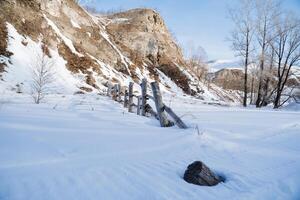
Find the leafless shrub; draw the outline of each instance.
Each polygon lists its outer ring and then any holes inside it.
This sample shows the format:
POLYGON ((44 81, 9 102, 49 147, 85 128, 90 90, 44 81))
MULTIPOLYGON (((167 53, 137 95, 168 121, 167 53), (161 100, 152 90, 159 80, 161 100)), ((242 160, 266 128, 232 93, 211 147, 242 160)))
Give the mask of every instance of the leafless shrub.
POLYGON ((43 52, 41 53, 37 53, 32 65, 32 78, 31 91, 31 95, 35 103, 38 104, 44 99, 50 88, 50 86, 53 81, 54 72, 53 71, 54 62, 43 52))
POLYGON ((206 56, 206 54, 202 47, 199 46, 196 50, 191 47, 187 50, 185 50, 188 55, 188 57, 186 61, 186 66, 189 71, 196 77, 198 86, 200 87, 200 83, 208 84, 207 85, 208 89, 211 79, 209 75, 209 65, 205 62, 206 56))

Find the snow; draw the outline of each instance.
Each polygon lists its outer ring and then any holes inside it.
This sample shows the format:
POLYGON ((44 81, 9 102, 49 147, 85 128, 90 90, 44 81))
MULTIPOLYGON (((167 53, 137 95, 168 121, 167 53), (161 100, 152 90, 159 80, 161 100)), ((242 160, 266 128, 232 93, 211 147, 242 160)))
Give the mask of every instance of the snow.
POLYGON ((31 99, 25 95, 6 93, 0 97, 8 99, 0 106, 0 199, 84 199, 190 199, 283 199, 299 199, 300 169, 300 112, 282 111, 247 109, 236 107, 220 107, 204 105, 199 101, 189 97, 164 97, 165 102, 170 102, 172 107, 190 127, 187 131, 176 128, 161 128, 156 120, 127 113, 121 105, 103 96, 91 95, 51 95, 47 97, 47 102, 40 105, 33 105, 31 99), (182 178, 186 166, 196 160, 202 160, 216 172, 226 177, 226 182, 214 187, 200 187, 186 183, 182 178))
MULTIPOLYGON (((32 73, 34 65, 35 60, 42 54, 41 47, 41 43, 37 43, 33 41, 29 38, 26 38, 18 33, 17 31, 11 24, 7 23, 8 32, 9 36, 8 47, 8 51, 14 52, 10 59, 11 63, 7 62, 8 66, 5 73, 3 73, 3 80, 0 84, 5 85, 6 89, 13 88, 18 84, 24 85, 24 90, 21 92, 30 93, 30 86, 32 82, 33 78, 32 73), (27 45, 26 46, 21 43, 26 41, 27 45)), ((50 87, 50 91, 53 93, 57 93, 72 94, 79 89, 77 88, 85 83, 77 79, 71 73, 65 66, 66 62, 58 53, 57 50, 50 49, 50 53, 52 57, 49 62, 53 62, 52 72, 53 74, 53 81, 50 87)))
MULTIPOLYGON (((127 18, 113 18, 115 19, 111 19, 110 18, 109 23, 127 23, 128 22, 129 24, 129 19, 127 18)), ((108 25, 107 23, 106 25, 108 25)))
POLYGON ((296 111, 300 111, 300 103, 292 102, 290 103, 286 106, 283 108, 286 110, 296 111))
POLYGON ((120 72, 119 72, 116 70, 111 66, 99 60, 91 55, 88 55, 93 59, 99 64, 101 71, 102 72, 104 76, 108 77, 110 79, 107 81, 111 81, 113 79, 119 80, 121 85, 126 86, 130 85, 129 84, 129 82, 133 82, 132 78, 129 76, 125 75, 120 72))
MULTIPOLYGON (((8 51, 14 51, 10 64, 6 58, 0 56, 0 62, 6 62, 8 66, 0 83, 0 199, 52 199, 72 199, 76 200, 97 199, 178 199, 182 200, 205 199, 209 200, 220 199, 263 199, 296 200, 300 198, 300 144, 300 114, 299 104, 291 104, 280 110, 245 108, 223 104, 219 106, 206 105, 216 103, 212 100, 227 93, 212 84, 210 91, 204 84, 198 83, 205 93, 202 101, 189 97, 185 97, 182 91, 165 75, 158 70, 164 102, 174 110, 188 125, 190 129, 184 130, 176 128, 160 128, 157 120, 139 116, 124 109, 121 104, 112 101, 107 97, 94 94, 72 95, 81 86, 85 86, 85 73, 71 74, 65 67, 66 62, 58 53, 56 49, 49 49, 54 61, 55 79, 50 93, 42 104, 36 106, 30 96, 31 65, 35 55, 41 53, 41 44, 20 35, 12 25, 7 24, 9 34, 8 51), (186 183, 182 177, 187 166, 195 160, 201 160, 219 174, 226 178, 226 182, 214 187, 200 187, 186 183), (16 84, 22 84, 22 94, 16 94, 16 84), (26 42, 26 46, 21 43, 26 42)), ((127 85, 131 78, 122 74, 100 60, 90 55, 98 63, 103 74, 111 79, 117 78, 123 85, 127 85)), ((68 46, 76 52, 71 40, 62 35, 56 25, 45 17, 49 24, 68 46)), ((103 32, 103 36, 120 55, 124 64, 130 62, 110 40, 108 35, 103 32)), ((144 77, 150 80, 149 73, 146 66, 143 70, 135 69, 139 79, 144 77)), ((100 92, 105 90, 102 84, 105 80, 93 73, 100 88, 100 92)), ((134 88, 135 92, 139 91, 139 86, 135 83, 134 88)))
POLYGON ((57 17, 61 17, 61 13, 60 11, 62 4, 62 0, 53 0, 49 1, 40 1, 41 5, 41 9, 45 11, 51 15, 57 17))
POLYGON ((169 93, 174 93, 179 95, 183 95, 184 93, 181 88, 180 88, 167 76, 162 72, 161 71, 157 69, 158 74, 160 79, 160 85, 161 91, 169 93))
POLYGON ((128 63, 130 63, 130 60, 122 54, 120 50, 113 44, 109 38, 109 35, 105 32, 101 32, 100 34, 102 35, 105 40, 106 38, 106 40, 113 48, 119 55, 123 64, 126 66, 127 71, 129 74, 130 76, 131 74, 131 73, 129 69, 128 63))
POLYGON ((82 8, 82 10, 85 14, 89 16, 89 17, 94 23, 95 24, 99 25, 99 27, 103 30, 107 29, 106 28, 103 24, 103 22, 101 18, 102 17, 96 16, 93 14, 89 13, 86 9, 82 8))
POLYGON ((46 15, 44 15, 44 17, 46 20, 49 26, 53 27, 52 28, 55 32, 63 41, 69 48, 73 53, 78 55, 78 56, 82 57, 83 55, 78 52, 77 51, 73 44, 73 42, 68 38, 61 33, 59 29, 54 23, 54 22, 49 19, 48 19, 46 15))
POLYGON ((70 21, 73 27, 80 29, 81 29, 80 25, 78 23, 71 19, 70 21))

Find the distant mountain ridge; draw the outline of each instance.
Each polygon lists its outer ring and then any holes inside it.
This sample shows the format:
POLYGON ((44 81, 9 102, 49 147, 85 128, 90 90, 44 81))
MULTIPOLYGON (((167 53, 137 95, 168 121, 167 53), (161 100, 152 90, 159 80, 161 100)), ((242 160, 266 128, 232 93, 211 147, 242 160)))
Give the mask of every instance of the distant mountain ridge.
POLYGON ((213 72, 226 68, 243 68, 243 66, 242 62, 238 59, 231 59, 226 60, 212 60, 207 62, 207 63, 213 72))

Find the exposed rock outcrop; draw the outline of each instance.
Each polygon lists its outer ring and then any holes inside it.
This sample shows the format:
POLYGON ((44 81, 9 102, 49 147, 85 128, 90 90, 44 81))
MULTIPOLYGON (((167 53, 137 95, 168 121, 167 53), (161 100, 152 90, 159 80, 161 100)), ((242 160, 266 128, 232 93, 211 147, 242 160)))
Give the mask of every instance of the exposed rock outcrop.
POLYGON ((184 64, 183 56, 181 50, 174 41, 166 26, 164 22, 158 13, 153 10, 147 9, 135 9, 129 11, 116 14, 107 17, 110 19, 110 20, 107 26, 107 31, 113 36, 114 40, 128 55, 130 57, 134 58, 134 54, 138 53, 142 60, 151 64, 160 66, 161 65, 175 63, 182 65, 184 64))
POLYGON ((7 22, 13 25, 17 30, 21 34, 28 37, 37 42, 41 40, 50 48, 56 49, 59 53, 67 62, 68 69, 74 73, 84 73, 90 76, 87 72, 91 69, 98 75, 109 80, 102 72, 104 65, 111 67, 111 70, 115 70, 119 73, 115 79, 128 76, 137 81, 143 77, 137 72, 147 73, 150 77, 159 81, 158 70, 162 71, 174 81, 181 88, 188 93, 190 90, 187 76, 181 72, 180 67, 184 68, 184 60, 180 49, 173 40, 165 25, 163 20, 158 13, 150 9, 136 9, 108 16, 94 16, 88 13, 72 0, 53 0, 49 1, 41 0, 30 0, 26 1, 16 0, 5 0, 0 2, 0 14, 2 25, 7 22))
MULTIPOLYGON (((201 97, 206 95, 208 100, 240 101, 213 84, 212 89, 203 94, 203 86, 194 74, 185 67, 185 62, 181 50, 172 37, 159 13, 150 9, 136 9, 105 16, 92 15, 85 10, 72 0, 27 0, 1 0, 0 5, 0 15, 1 25, 0 37, 16 42, 13 37, 9 37, 5 27, 9 25, 12 29, 17 31, 18 36, 22 35, 21 45, 29 47, 24 51, 31 51, 30 47, 37 47, 41 46, 43 51, 50 57, 55 54, 54 58, 58 60, 57 64, 59 69, 63 68, 70 71, 75 80, 70 82, 76 84, 76 90, 71 93, 77 92, 81 88, 90 88, 82 90, 86 92, 97 91, 106 87, 108 81, 125 85, 130 81, 139 82, 144 78, 148 78, 149 82, 155 80, 161 83, 163 90, 172 92, 192 94, 201 97)), ((27 68, 28 63, 19 62, 22 58, 19 52, 12 51, 15 57, 10 60, 10 55, 6 51, 8 46, 5 42, 0 45, 1 58, 5 58, 0 68, 11 67, 15 63, 9 61, 17 59, 19 63, 23 63, 22 69, 27 68)), ((28 80, 14 80, 13 86, 28 80)), ((66 80, 62 77, 60 83, 66 80)), ((24 56, 34 56, 27 54, 24 56)))
POLYGON ((226 69, 222 69, 214 73, 212 81, 217 85, 225 89, 235 90, 239 90, 242 91, 243 89, 244 77, 244 73, 243 69, 239 69, 227 68, 226 69))
MULTIPOLYGON (((221 87, 226 90, 234 90, 243 91, 244 89, 244 70, 241 68, 226 68, 215 72, 212 74, 213 80, 212 78, 213 83, 220 87, 221 87)), ((296 87, 300 85, 300 75, 299 71, 300 71, 297 67, 293 67, 290 73, 291 75, 287 81, 286 86, 291 88, 296 87)), ((276 87, 277 74, 277 70, 273 69, 271 74, 270 72, 265 74, 268 79, 269 83, 272 88, 276 87)), ((253 84, 254 88, 256 88, 258 83, 258 78, 257 76, 253 76, 249 72, 248 77, 248 87, 250 90, 252 82, 252 77, 254 80, 253 84)))
POLYGON ((190 91, 188 79, 178 66, 184 66, 185 64, 181 50, 174 41, 163 20, 159 14, 153 10, 149 9, 134 9, 132 10, 108 16, 107 30, 113 38, 115 42, 119 47, 134 63, 137 67, 145 65, 149 67, 158 69, 167 75, 179 86, 186 92, 189 93, 190 91))

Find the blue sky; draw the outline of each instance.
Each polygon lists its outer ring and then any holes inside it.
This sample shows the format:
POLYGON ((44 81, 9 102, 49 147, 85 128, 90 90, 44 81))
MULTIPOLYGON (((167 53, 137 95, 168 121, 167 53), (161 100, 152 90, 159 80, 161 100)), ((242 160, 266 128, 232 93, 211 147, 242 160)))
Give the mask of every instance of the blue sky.
MULTIPOLYGON (((174 33, 180 44, 185 47, 195 47, 202 46, 207 53, 209 59, 234 59, 234 54, 230 48, 230 43, 226 40, 233 26, 228 16, 227 8, 239 0, 158 0, 91 0, 91 5, 96 7, 98 10, 123 9, 127 9, 141 7, 148 7, 157 9, 163 17, 169 29, 171 29, 174 33)), ((297 14, 300 15, 300 0, 284 0, 283 5, 286 9, 290 9, 297 14)))

